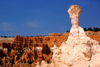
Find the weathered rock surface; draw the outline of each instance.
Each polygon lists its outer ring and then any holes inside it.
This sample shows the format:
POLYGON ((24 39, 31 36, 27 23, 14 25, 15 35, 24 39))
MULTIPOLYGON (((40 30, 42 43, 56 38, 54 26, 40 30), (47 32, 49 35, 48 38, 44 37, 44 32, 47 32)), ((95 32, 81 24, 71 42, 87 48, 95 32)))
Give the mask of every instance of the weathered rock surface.
POLYGON ((68 8, 70 9, 68 10, 71 20, 72 26, 70 32, 71 33, 67 32, 63 34, 59 33, 50 33, 49 36, 45 36, 29 37, 31 36, 25 37, 24 36, 20 37, 19 35, 14 38, 0 38, 0 67, 31 67, 35 67, 35 64, 36 66, 37 67, 90 67, 100 67, 100 62, 98 58, 100 58, 100 48, 99 44, 100 40, 100 31, 98 32, 94 32, 88 31, 84 32, 84 31, 79 25, 79 21, 78 19, 81 13, 81 8, 79 6, 75 5, 72 6, 68 8), (52 51, 49 49, 52 48, 52 51), (47 64, 47 63, 51 63, 52 64, 47 64), (51 55, 53 54, 53 56, 51 55), (52 57, 52 61, 51 59, 52 57), (95 41, 96 40, 98 41, 95 41), (52 52, 53 50, 53 53, 52 52), (37 66, 36 64, 37 63, 37 66))
POLYGON ((100 56, 100 47, 99 42, 92 39, 87 36, 84 31, 83 28, 82 29, 79 25, 79 19, 78 19, 82 11, 81 12, 81 7, 80 7, 76 5, 72 5, 71 7, 70 5, 68 12, 71 19, 72 26, 68 37, 67 41, 62 43, 63 44, 59 47, 54 46, 52 49, 53 51, 53 56, 52 61, 53 59, 52 63, 55 65, 50 67, 90 67, 88 66, 93 67, 100 67, 100 60, 99 62, 100 56))

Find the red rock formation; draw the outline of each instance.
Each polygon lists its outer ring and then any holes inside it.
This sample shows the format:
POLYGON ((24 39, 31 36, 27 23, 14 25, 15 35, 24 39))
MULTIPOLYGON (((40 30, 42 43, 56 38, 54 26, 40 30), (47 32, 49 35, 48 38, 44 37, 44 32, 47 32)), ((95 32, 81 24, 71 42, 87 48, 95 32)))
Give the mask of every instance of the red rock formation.
MULTIPOLYGON (((13 60, 13 56, 14 56, 14 60, 15 64, 18 64, 19 67, 19 64, 18 63, 31 63, 29 64, 25 64, 26 67, 31 65, 32 67, 32 64, 34 65, 33 66, 37 64, 34 64, 33 63, 35 62, 39 62, 40 65, 41 63, 41 61, 44 60, 45 60, 45 61, 50 63, 51 61, 51 60, 53 53, 53 52, 49 49, 55 45, 58 47, 61 46, 61 43, 66 41, 69 33, 67 32, 63 34, 59 33, 50 33, 49 36, 43 36, 45 37, 40 36, 36 37, 31 37, 27 36, 29 37, 23 37, 25 36, 20 37, 19 35, 16 36, 14 40, 10 41, 12 40, 8 41, 7 40, 5 41, 3 40, 2 42, 0 39, 0 45, 2 48, 6 48, 9 50, 0 50, 0 57, 3 57, 5 55, 7 59, 2 58, 3 60, 2 59, 3 64, 8 63, 9 63, 8 58, 11 62, 13 60), (36 47, 41 47, 42 49, 42 51, 36 50, 36 47), (26 48, 26 47, 30 48, 29 50, 27 49, 26 48)), ((93 34, 95 35, 88 34, 89 37, 98 41, 99 41, 100 44, 100 35, 98 34, 93 34)), ((12 67, 15 66, 17 65, 13 65, 12 67)))
POLYGON ((0 57, 4 56, 3 55, 3 49, 4 48, 0 47, 0 57))

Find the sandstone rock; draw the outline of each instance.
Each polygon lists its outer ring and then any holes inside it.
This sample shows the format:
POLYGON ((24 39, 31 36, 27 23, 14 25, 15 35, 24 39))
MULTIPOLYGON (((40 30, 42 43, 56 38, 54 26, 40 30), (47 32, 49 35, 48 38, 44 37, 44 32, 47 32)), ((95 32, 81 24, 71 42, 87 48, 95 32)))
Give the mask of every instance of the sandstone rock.
POLYGON ((69 32, 66 32, 62 35, 67 36, 69 35, 69 32))
POLYGON ((42 57, 43 55, 42 54, 42 50, 43 49, 39 48, 37 50, 37 57, 42 57))
POLYGON ((100 56, 100 49, 99 42, 94 40, 93 40, 86 35, 84 31, 79 25, 79 21, 78 19, 82 11, 81 12, 81 7, 80 7, 76 5, 72 5, 71 7, 70 5, 68 12, 71 19, 72 26, 68 37, 67 41, 62 43, 63 44, 59 47, 56 47, 56 45, 52 48, 53 54, 52 62, 54 65, 54 67, 89 67, 87 66, 94 67, 98 67, 100 66, 100 62, 97 60, 100 58, 99 54, 100 56))
POLYGON ((55 33, 49 33, 49 36, 55 36, 55 33))
POLYGON ((0 47, 0 57, 4 56, 3 55, 3 49, 4 48, 0 47))
POLYGON ((61 36, 63 34, 61 33, 49 33, 49 36, 61 36))
MULTIPOLYGON (((72 24, 72 27, 69 34, 69 32, 63 33, 65 34, 57 33, 50 33, 49 36, 45 36, 31 37, 30 36, 24 37, 25 36, 20 37, 19 35, 12 39, 7 38, 5 39, 0 38, 0 45, 2 49, 0 51, 0 58, 2 58, 1 63, 2 61, 4 65, 1 67, 6 66, 7 66, 6 63, 11 63, 8 61, 12 61, 14 56, 15 65, 12 66, 18 67, 22 66, 23 67, 30 67, 31 64, 32 67, 36 65, 36 62, 38 62, 37 66, 38 65, 40 67, 63 67, 61 66, 70 67, 80 67, 82 66, 87 67, 89 66, 94 67, 99 66, 99 61, 98 59, 100 50, 98 43, 98 40, 100 45, 100 35, 97 33, 100 33, 100 31, 98 32, 96 32, 86 31, 86 35, 84 31, 81 27, 80 28, 78 21, 79 23, 78 18, 81 12, 80 8, 78 11, 79 12, 75 11, 76 13, 74 13, 73 9, 70 13, 70 9, 69 12, 72 24), (52 48, 52 52, 51 50, 50 48, 52 48), (5 55, 5 57, 2 56, 5 55), (42 65, 39 64, 43 63, 42 64, 42 65), (53 60, 50 59, 52 58, 53 60), (41 61, 44 60, 43 62, 41 61), (96 39, 97 41, 95 41, 96 39), (30 64, 28 64, 29 62, 30 64), (93 39, 95 40, 92 40, 93 39), (22 63, 24 64, 21 64, 22 63), (48 63, 50 64, 47 64, 48 63)), ((73 6, 69 8, 74 8, 73 6)))
POLYGON ((6 55, 8 55, 8 49, 7 48, 3 48, 3 53, 6 55))

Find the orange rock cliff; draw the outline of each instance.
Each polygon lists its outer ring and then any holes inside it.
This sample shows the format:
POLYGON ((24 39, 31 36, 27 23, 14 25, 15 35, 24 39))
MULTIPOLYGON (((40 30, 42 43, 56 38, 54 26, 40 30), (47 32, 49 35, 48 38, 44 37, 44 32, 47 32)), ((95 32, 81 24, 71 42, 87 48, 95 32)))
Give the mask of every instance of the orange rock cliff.
MULTIPOLYGON (((62 44, 61 43, 66 41, 69 33, 67 32, 63 34, 59 33, 50 33, 49 36, 45 36, 29 37, 31 36, 26 37, 22 36, 21 38, 18 34, 14 39, 2 39, 1 37, 0 42, 0 67, 16 67, 25 66, 25 67, 29 66, 34 67, 38 61, 40 65, 42 60, 43 60, 47 62, 47 63, 51 63, 51 60, 53 52, 49 49, 55 45, 58 47, 62 44)), ((99 32, 86 31, 85 33, 88 34, 86 35, 93 39, 99 41, 100 44, 100 36, 99 32)))

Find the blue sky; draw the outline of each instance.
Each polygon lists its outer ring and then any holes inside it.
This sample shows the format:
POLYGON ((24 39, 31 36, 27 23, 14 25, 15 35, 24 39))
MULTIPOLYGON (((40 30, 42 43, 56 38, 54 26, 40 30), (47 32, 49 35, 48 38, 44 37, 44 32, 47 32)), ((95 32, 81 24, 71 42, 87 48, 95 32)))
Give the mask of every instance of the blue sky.
POLYGON ((82 10, 82 13, 79 19, 79 22, 80 26, 84 28, 84 27, 88 28, 89 27, 99 27, 100 29, 100 0, 0 0, 0 36, 14 36, 18 35, 23 36, 29 36, 44 35, 48 35, 50 33, 64 33, 71 28, 71 24, 69 16, 67 11, 70 5, 76 5, 74 4, 81 6, 82 10))

